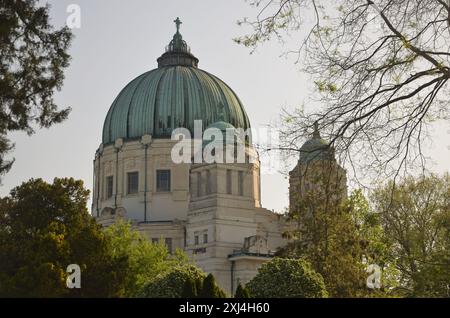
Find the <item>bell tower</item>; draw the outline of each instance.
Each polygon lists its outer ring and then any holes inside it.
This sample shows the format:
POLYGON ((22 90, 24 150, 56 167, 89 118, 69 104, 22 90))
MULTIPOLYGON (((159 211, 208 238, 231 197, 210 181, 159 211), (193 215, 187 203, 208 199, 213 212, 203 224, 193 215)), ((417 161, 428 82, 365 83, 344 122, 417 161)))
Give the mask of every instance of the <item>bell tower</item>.
POLYGON ((220 121, 210 125, 207 129, 216 129, 217 135, 222 134, 223 140, 215 139, 209 143, 203 142, 203 155, 210 149, 214 154, 215 158, 212 162, 204 157, 202 162, 192 164, 190 171, 190 200, 186 230, 186 250, 203 270, 214 275, 219 284, 232 295, 236 284, 232 283, 236 279, 237 269, 229 258, 235 251, 241 250, 246 239, 258 235, 258 224, 255 220, 255 216, 261 207, 260 199, 259 160, 255 149, 241 140, 237 142, 226 140, 227 131, 236 131, 230 123, 220 121), (240 161, 235 150, 240 146, 244 154, 244 162, 240 161), (232 155, 233 162, 226 161, 227 153, 232 155))
POLYGON ((300 157, 294 169, 289 172, 289 198, 290 202, 289 207, 290 211, 294 211, 299 208, 303 198, 309 193, 315 192, 319 198, 330 199, 335 202, 339 202, 347 197, 347 185, 346 170, 336 161, 334 148, 321 137, 317 121, 314 126, 314 131, 311 138, 304 143, 300 150, 300 157))

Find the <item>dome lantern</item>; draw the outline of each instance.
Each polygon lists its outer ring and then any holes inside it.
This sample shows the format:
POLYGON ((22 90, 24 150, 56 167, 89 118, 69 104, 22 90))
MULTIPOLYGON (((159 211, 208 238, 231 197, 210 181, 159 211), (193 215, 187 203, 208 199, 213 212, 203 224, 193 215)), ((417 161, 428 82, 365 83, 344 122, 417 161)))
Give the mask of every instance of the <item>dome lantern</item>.
POLYGON ((316 120, 314 123, 314 127, 313 138, 317 139, 321 139, 320 130, 319 132, 318 123, 316 120))
POLYGON ((324 161, 334 160, 334 149, 330 146, 328 142, 321 138, 317 120, 314 124, 314 130, 311 138, 304 143, 300 149, 300 162, 304 163, 308 163, 316 161, 321 161, 326 160, 324 161))
POLYGON ((165 53, 161 57, 157 59, 158 67, 171 66, 177 65, 184 66, 198 67, 199 60, 190 52, 190 49, 186 42, 184 41, 180 32, 179 33, 180 27, 182 23, 178 16, 174 21, 176 28, 176 32, 173 37, 173 38, 169 44, 166 48, 165 53))
POLYGON ((191 54, 188 46, 179 32, 181 22, 178 17, 175 21, 176 32, 166 51, 158 60, 158 68, 149 71, 137 77, 125 86, 115 99, 110 108, 104 122, 102 143, 106 145, 114 143, 117 138, 121 138, 125 141, 130 140, 138 140, 144 135, 150 135, 154 138, 170 138, 173 130, 177 128, 186 128, 194 135, 194 121, 201 120, 203 129, 214 123, 220 121, 231 124, 232 126, 246 130, 251 126, 243 105, 237 95, 227 84, 217 77, 197 67, 198 59, 191 54))

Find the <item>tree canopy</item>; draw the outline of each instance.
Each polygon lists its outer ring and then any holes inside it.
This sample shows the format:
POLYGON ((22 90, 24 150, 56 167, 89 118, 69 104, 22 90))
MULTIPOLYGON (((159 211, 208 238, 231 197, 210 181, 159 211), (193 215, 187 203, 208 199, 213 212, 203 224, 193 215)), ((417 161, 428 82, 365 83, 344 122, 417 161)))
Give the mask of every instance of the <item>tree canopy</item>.
POLYGON ((449 297, 450 275, 450 178, 447 174, 441 177, 434 175, 418 178, 409 177, 403 180, 394 187, 389 183, 378 188, 373 194, 371 198, 373 209, 378 213, 384 233, 385 242, 388 247, 386 263, 392 265, 397 271, 397 284, 393 286, 399 294, 411 297, 449 297))
POLYGON ((251 33, 236 39, 237 42, 252 48, 273 38, 283 41, 288 37, 296 39, 298 46, 287 52, 297 54, 303 71, 311 76, 317 90, 311 102, 315 106, 305 112, 301 107, 293 111, 287 110, 282 114, 281 149, 297 152, 303 140, 312 129, 314 122, 318 122, 321 130, 331 142, 343 161, 348 162, 359 174, 368 174, 372 177, 396 177, 401 171, 406 172, 408 168, 425 165, 426 158, 423 154, 423 142, 428 135, 429 124, 440 119, 449 120, 448 100, 450 71, 450 6, 447 0, 412 0, 402 1, 380 0, 340 0, 333 2, 322 0, 254 0, 249 2, 259 10, 255 19, 246 18, 238 23, 250 27, 251 33))
POLYGON ((198 297, 201 298, 225 298, 226 296, 225 292, 219 287, 213 275, 211 273, 206 276, 207 277, 203 280, 201 289, 198 293, 198 297))
MULTIPOLYGON (((284 234, 291 241, 278 251, 278 255, 285 257, 301 258, 310 262, 314 270, 322 276, 330 296, 335 297, 361 297, 366 295, 366 274, 363 259, 369 252, 368 247, 380 246, 371 243, 374 237, 371 226, 367 221, 368 205, 363 196, 358 192, 351 195, 349 199, 344 198, 340 201, 327 199, 336 196, 336 187, 325 192, 315 186, 304 192, 302 196, 294 198, 297 209, 290 210, 288 216, 296 225, 284 234)), ((376 248, 374 252, 379 252, 376 248)))
POLYGON ((148 283, 152 280, 159 274, 169 271, 173 267, 190 263, 185 253, 178 248, 172 256, 163 242, 153 243, 148 240, 140 233, 132 228, 130 223, 123 221, 119 221, 105 229, 105 233, 110 242, 113 258, 128 258, 128 265, 125 282, 124 293, 124 297, 133 297, 139 294, 144 285, 148 283))
POLYGON ((190 264, 174 265, 166 271, 160 274, 146 284, 142 289, 138 297, 151 298, 223 298, 227 297, 226 293, 218 286, 213 275, 211 274, 206 275, 205 273, 195 266, 190 264))
POLYGON ((320 298, 328 296, 322 276, 313 270, 310 264, 306 261, 302 259, 292 259, 276 257, 268 262, 263 264, 258 270, 258 274, 246 285, 253 297, 260 298, 320 298))
POLYGON ((128 266, 128 257, 111 257, 111 247, 110 242, 94 219, 90 217, 86 207, 89 191, 83 188, 83 182, 71 178, 61 179, 56 178, 52 184, 47 183, 40 179, 33 179, 11 190, 10 196, 0 199, 0 297, 114 297, 121 296, 128 266), (81 289, 68 289, 66 285, 67 267, 71 264, 78 264, 81 270, 81 289))
POLYGON ((236 289, 235 293, 234 298, 251 298, 250 292, 249 292, 248 288, 247 288, 240 283, 239 283, 236 289))
MULTIPOLYGON (((179 298, 187 296, 187 281, 197 282, 198 281, 203 281, 206 276, 202 271, 193 265, 181 265, 171 268, 170 270, 160 274, 142 288, 138 297, 151 298, 179 298)), ((198 286, 196 288, 190 287, 191 292, 198 292, 198 286)))
POLYGON ((7 137, 8 133, 14 131, 24 131, 29 134, 33 134, 35 125, 47 128, 66 119, 70 111, 70 108, 59 110, 53 98, 54 92, 62 87, 64 76, 64 71, 69 65, 70 58, 68 51, 73 35, 67 27, 55 30, 50 24, 49 11, 49 5, 40 6, 38 0, 0 0, 0 175, 8 171, 11 167, 13 160, 8 160, 4 157, 13 147, 7 137))

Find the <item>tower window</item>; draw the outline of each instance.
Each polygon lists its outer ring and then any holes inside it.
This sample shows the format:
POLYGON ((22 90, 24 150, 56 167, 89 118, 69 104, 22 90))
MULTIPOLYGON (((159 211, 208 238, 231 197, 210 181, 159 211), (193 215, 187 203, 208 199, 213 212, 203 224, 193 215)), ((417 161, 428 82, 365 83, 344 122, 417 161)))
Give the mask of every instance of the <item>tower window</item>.
POLYGON ((171 175, 170 170, 157 170, 157 182, 156 189, 157 187, 157 192, 169 192, 171 189, 171 181, 170 183, 171 175))
POLYGON ((203 235, 203 242, 204 244, 208 243, 208 235, 209 234, 205 233, 203 235))
POLYGON ((232 194, 232 170, 228 169, 227 172, 226 178, 227 186, 226 184, 227 188, 227 194, 232 194))
POLYGON ((138 172, 129 172, 127 175, 128 182, 127 187, 127 193, 129 194, 133 194, 138 193, 139 180, 139 176, 138 172))
POLYGON ((243 196, 244 194, 244 175, 243 171, 239 171, 238 174, 238 192, 240 196, 243 196))
POLYGON ((199 245, 199 236, 197 235, 196 234, 194 239, 195 241, 195 245, 199 245))
POLYGON ((107 198, 111 198, 113 195, 113 176, 107 176, 106 179, 106 196, 107 198))

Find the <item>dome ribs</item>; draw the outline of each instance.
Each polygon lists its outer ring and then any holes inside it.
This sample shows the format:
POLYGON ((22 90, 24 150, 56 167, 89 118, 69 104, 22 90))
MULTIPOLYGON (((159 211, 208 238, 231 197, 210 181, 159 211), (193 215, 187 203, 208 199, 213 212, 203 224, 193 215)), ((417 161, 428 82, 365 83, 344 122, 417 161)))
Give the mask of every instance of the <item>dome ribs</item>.
POLYGON ((117 138, 132 139, 138 138, 145 134, 150 134, 157 138, 170 138, 173 129, 180 127, 185 127, 193 134, 195 120, 203 120, 203 130, 213 123, 222 120, 229 123, 235 127, 246 129, 250 127, 250 123, 240 100, 231 88, 219 78, 201 69, 185 66, 176 65, 161 67, 143 74, 131 81, 119 94, 110 108, 104 122, 103 133, 103 144, 113 143, 117 138))

